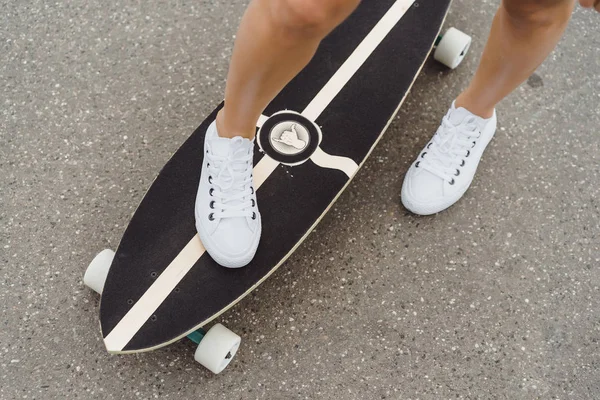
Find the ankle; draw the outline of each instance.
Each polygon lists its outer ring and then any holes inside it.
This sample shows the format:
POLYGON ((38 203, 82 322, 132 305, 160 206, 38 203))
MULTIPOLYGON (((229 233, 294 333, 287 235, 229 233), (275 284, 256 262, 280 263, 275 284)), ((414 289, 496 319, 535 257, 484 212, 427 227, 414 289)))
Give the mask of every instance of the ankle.
POLYGON ((461 107, 464 108, 473 114, 480 117, 484 119, 488 119, 492 117, 494 113, 494 106, 486 106, 482 104, 482 102, 475 100, 464 92, 460 95, 459 95, 455 101, 455 107, 457 108, 461 107))
POLYGON ((218 136, 222 138, 231 138, 239 136, 249 139, 253 139, 255 135, 255 127, 251 123, 250 127, 245 129, 234 126, 232 127, 231 123, 226 117, 225 109, 223 107, 218 113, 216 119, 216 124, 218 136))

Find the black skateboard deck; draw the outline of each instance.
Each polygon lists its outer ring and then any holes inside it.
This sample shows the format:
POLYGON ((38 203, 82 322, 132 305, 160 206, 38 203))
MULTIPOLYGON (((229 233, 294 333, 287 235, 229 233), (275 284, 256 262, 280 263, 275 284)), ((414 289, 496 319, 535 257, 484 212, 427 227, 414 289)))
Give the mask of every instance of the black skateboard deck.
POLYGON ((259 131, 254 160, 254 178, 262 220, 262 238, 254 260, 242 269, 228 269, 217 265, 204 250, 195 230, 194 206, 203 158, 204 133, 221 106, 217 107, 165 165, 143 199, 126 230, 117 250, 102 293, 100 317, 102 332, 107 349, 112 353, 138 352, 158 348, 179 339, 205 325, 234 305, 267 278, 302 242, 336 200, 368 156, 394 117, 432 49, 448 10, 450 0, 379 0, 363 2, 353 14, 324 40, 313 60, 270 104, 257 124, 259 131))

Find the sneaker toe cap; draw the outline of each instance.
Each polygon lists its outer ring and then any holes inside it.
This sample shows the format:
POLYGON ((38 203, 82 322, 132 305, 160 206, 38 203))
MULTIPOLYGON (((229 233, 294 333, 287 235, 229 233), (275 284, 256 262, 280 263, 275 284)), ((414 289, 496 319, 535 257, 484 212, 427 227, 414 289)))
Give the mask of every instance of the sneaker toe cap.
POLYGON ((228 219, 221 221, 219 225, 212 235, 215 245, 222 253, 234 258, 244 255, 252 248, 254 241, 255 235, 252 229, 248 225, 245 218, 236 218, 234 219, 228 219))
POLYGON ((231 218, 220 221, 217 227, 212 233, 208 234, 199 225, 198 230, 201 239, 207 251, 216 262, 221 265, 230 268, 238 268, 247 265, 253 258, 256 252, 261 233, 260 221, 260 217, 253 223, 249 223, 246 218, 231 218))
POLYGON ((406 176, 403 184, 401 196, 403 205, 412 212, 422 215, 430 215, 439 212, 439 203, 443 202, 444 196, 444 181, 440 178, 426 170, 416 170, 413 166, 406 176))

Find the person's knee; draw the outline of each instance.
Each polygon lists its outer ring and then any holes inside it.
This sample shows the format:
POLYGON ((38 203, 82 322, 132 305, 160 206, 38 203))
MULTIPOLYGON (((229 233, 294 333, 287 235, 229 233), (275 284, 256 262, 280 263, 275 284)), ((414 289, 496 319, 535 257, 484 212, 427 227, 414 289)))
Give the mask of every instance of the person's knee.
POLYGON ((319 34, 327 32, 337 25, 340 21, 341 16, 348 14, 357 5, 359 0, 272 0, 273 7, 272 8, 274 19, 285 28, 300 33, 312 33, 319 34))
POLYGON ((529 26, 533 25, 540 26, 548 26, 556 24, 561 24, 569 19, 573 3, 573 0, 503 0, 503 6, 512 22, 518 25, 524 25, 529 26))

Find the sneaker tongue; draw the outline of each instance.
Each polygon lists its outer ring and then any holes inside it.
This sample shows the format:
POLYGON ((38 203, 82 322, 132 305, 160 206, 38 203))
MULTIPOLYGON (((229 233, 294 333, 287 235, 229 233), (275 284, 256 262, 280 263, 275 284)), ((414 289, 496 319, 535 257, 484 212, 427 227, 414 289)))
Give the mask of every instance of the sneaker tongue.
MULTIPOLYGON (((221 166, 221 171, 218 178, 222 187, 231 190, 243 190, 243 188, 228 187, 231 185, 236 186, 235 182, 245 177, 237 175, 248 169, 245 163, 236 162, 240 157, 245 155, 250 147, 254 144, 252 141, 241 137, 227 138, 221 138, 215 134, 210 140, 210 146, 212 154, 230 160, 230 162, 224 160, 221 166)), ((240 201, 234 201, 230 204, 236 204, 240 201)))
POLYGON ((235 152, 240 149, 249 150, 247 149, 252 148, 253 144, 249 139, 240 137, 228 138, 222 138, 215 135, 215 137, 211 139, 210 143, 212 152, 216 155, 223 157, 227 157, 231 151, 235 152))
POLYGON ((474 115, 471 113, 466 109, 462 107, 458 107, 460 108, 453 108, 450 112, 448 117, 450 122, 454 125, 458 125, 462 123, 467 117, 470 117, 474 115))
POLYGON ((213 153, 218 156, 225 157, 229 155, 232 139, 227 138, 215 137, 210 142, 210 147, 213 153))

